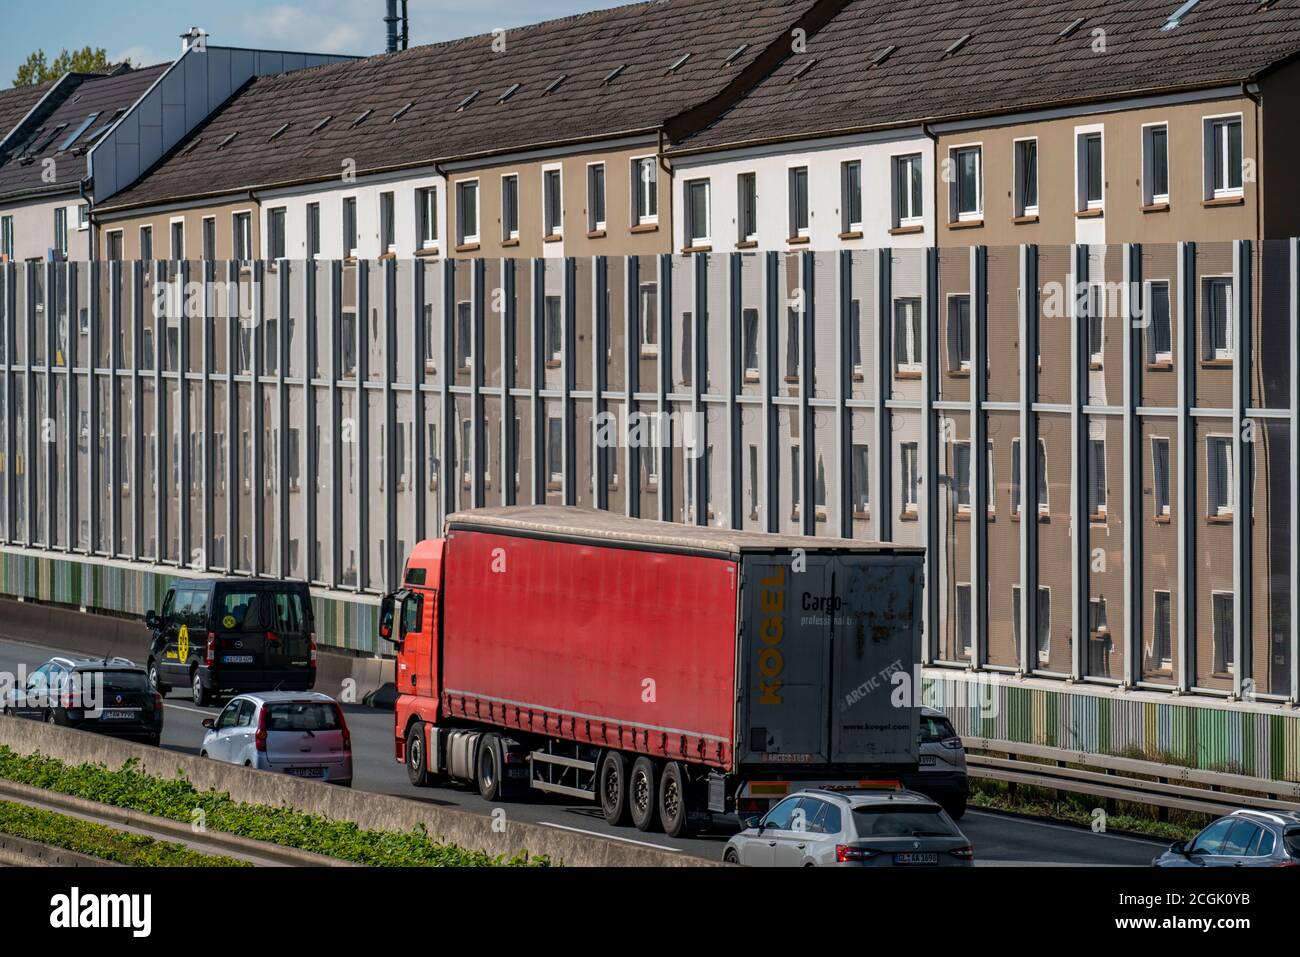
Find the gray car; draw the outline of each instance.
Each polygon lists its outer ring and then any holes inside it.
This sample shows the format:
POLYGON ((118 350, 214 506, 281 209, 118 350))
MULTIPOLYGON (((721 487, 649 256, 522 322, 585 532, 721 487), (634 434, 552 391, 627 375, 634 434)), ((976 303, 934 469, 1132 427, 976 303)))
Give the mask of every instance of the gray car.
POLYGON ((201 746, 201 756, 229 763, 347 786, 352 784, 353 767, 350 735, 341 707, 329 696, 316 692, 272 692, 239 694, 227 704, 218 717, 203 719, 203 726, 208 729, 201 746))
POLYGON ((1249 809, 1241 809, 1211 823, 1191 841, 1175 843, 1163 854, 1153 860, 1152 865, 1159 867, 1300 867, 1300 813, 1249 809))
POLYGON ((768 867, 823 866, 889 867, 973 866, 972 845, 943 808, 925 795, 909 791, 842 791, 811 788, 792 794, 774 807, 756 824, 729 839, 722 857, 726 863, 768 867))
POLYGON ((969 784, 966 757, 962 741, 944 712, 928 707, 922 707, 920 717, 919 765, 917 771, 903 776, 903 786, 928 796, 943 806, 954 820, 960 820, 966 811, 969 789, 969 784))

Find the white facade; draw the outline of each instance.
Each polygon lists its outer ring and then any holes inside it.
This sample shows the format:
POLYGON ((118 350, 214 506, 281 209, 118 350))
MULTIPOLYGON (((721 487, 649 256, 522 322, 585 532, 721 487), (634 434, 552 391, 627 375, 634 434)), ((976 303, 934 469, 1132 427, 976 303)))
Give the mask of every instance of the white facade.
MULTIPOLYGON (((54 198, 38 202, 22 201, 0 206, 0 237, 10 236, 13 244, 11 259, 16 262, 29 261, 46 261, 58 242, 56 235, 56 224, 61 216, 66 245, 61 258, 74 261, 89 260, 89 228, 80 224, 82 202, 76 195, 54 198)), ((0 254, 8 252, 0 247, 0 254)))
POLYGON ((674 252, 706 246, 716 253, 747 248, 773 250, 805 248, 819 250, 923 247, 935 244, 935 206, 933 192, 934 143, 917 128, 878 134, 741 149, 673 158, 674 252), (921 157, 922 214, 899 221, 895 161, 909 156, 921 157), (794 231, 791 219, 791 169, 807 168, 807 219, 806 242, 791 242, 794 231), (693 221, 687 210, 688 190, 701 179, 708 179, 708 243, 687 235, 693 221), (741 175, 754 173, 756 200, 756 233, 740 236, 741 175), (861 207, 858 219, 849 223, 843 196, 844 164, 860 163, 861 207))
POLYGON ((430 168, 379 176, 363 176, 350 183, 342 179, 325 184, 318 183, 292 189, 262 192, 257 195, 261 204, 261 248, 269 259, 271 252, 269 228, 273 211, 283 209, 285 216, 285 259, 306 259, 308 254, 308 206, 319 205, 320 244, 317 259, 377 259, 391 251, 405 259, 417 254, 447 255, 447 200, 444 178, 430 168), (421 190, 435 189, 436 229, 433 244, 422 242, 418 236, 420 217, 417 209, 421 190), (393 193, 393 236, 396 242, 391 250, 382 248, 381 233, 383 222, 381 196, 393 193), (356 200, 356 251, 344 249, 345 200, 356 200))

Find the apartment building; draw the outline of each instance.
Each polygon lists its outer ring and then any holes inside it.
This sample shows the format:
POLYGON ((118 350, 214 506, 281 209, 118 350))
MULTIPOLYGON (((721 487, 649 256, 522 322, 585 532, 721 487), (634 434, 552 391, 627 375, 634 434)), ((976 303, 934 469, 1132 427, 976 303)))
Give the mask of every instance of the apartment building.
POLYGON ((388 256, 531 257, 668 252, 671 239, 671 171, 660 155, 665 132, 704 124, 790 54, 790 30, 813 35, 846 0, 663 0, 623 7, 251 82, 135 184, 95 209, 106 230, 161 235, 175 222, 214 222, 219 236, 230 226, 237 238, 212 247, 274 258, 380 259, 388 256), (245 210, 256 217, 251 245, 238 238, 245 210))

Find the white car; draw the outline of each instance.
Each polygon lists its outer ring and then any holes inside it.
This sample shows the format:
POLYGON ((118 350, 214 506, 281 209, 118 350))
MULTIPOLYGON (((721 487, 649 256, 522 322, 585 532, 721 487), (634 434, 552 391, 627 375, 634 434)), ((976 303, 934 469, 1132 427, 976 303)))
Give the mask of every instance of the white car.
POLYGON ((353 776, 351 740, 342 709, 334 699, 317 692, 276 691, 243 694, 231 699, 218 717, 204 719, 205 734, 200 753, 203 757, 238 765, 349 786, 353 776))

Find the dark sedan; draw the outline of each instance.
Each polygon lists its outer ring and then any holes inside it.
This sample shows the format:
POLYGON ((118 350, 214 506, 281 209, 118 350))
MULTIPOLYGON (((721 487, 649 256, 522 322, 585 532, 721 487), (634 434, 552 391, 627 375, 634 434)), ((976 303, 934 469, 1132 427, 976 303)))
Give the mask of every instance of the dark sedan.
POLYGON ((74 659, 59 657, 47 662, 30 675, 24 687, 7 690, 3 699, 3 714, 120 737, 133 738, 156 746, 161 737, 164 719, 162 698, 149 684, 147 671, 125 658, 74 659))

